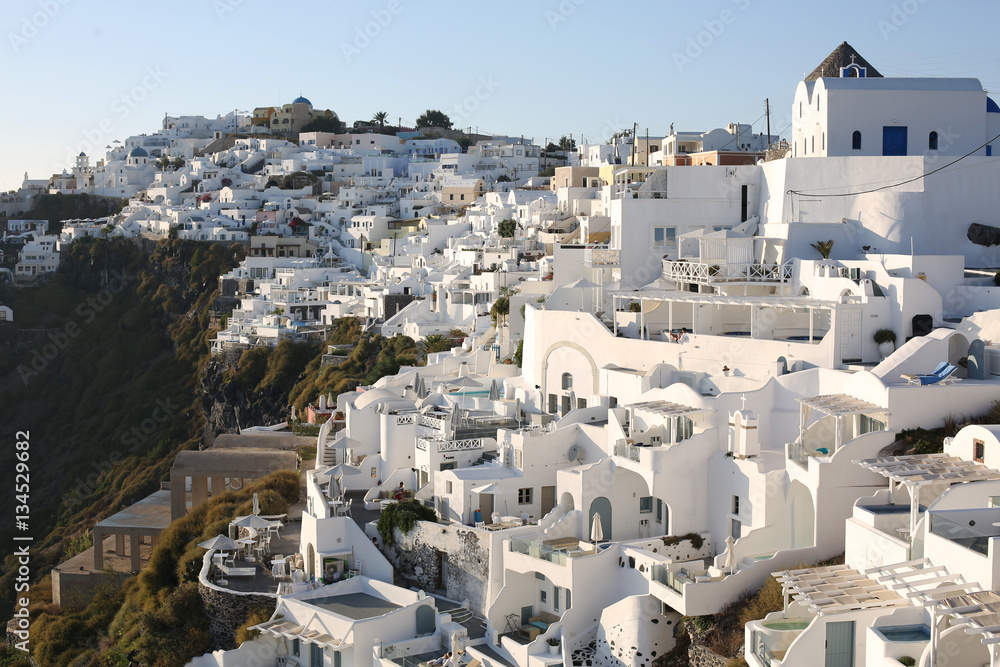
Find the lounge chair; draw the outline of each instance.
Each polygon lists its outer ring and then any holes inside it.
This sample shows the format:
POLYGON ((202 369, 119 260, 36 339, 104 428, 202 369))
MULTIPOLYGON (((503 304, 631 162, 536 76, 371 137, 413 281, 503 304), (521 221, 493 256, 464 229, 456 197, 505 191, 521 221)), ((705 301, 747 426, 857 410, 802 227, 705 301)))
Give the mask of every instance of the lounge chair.
POLYGON ((954 365, 942 361, 931 373, 925 374, 904 374, 900 377, 906 378, 909 385, 927 385, 939 383, 946 384, 950 384, 956 380, 950 377, 958 368, 954 365))

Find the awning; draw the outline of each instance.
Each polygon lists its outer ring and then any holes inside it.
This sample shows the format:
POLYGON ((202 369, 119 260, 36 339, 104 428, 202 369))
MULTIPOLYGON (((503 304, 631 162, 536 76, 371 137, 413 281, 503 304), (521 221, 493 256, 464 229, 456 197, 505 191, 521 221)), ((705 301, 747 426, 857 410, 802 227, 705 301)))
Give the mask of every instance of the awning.
POLYGON ((854 462, 895 482, 910 485, 922 485, 940 482, 954 483, 1000 479, 1000 472, 979 463, 940 453, 861 459, 854 462))
POLYGON ((335 649, 342 649, 350 646, 326 633, 313 630, 307 630, 301 625, 291 621, 276 619, 253 626, 249 629, 254 629, 290 639, 295 639, 335 649))
POLYGON ((868 415, 883 414, 887 413, 887 408, 844 394, 832 394, 830 395, 823 395, 807 398, 800 398, 794 399, 807 408, 815 409, 825 414, 837 416, 861 414, 868 415))

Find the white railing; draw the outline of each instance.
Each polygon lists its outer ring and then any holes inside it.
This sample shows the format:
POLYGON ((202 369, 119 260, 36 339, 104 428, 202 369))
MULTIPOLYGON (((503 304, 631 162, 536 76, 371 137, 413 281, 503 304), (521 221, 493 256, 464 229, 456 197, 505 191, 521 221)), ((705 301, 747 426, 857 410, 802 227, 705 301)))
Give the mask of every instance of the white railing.
POLYGON ((441 431, 446 429, 448 422, 448 420, 444 418, 438 418, 427 415, 421 415, 420 418, 419 424, 428 428, 441 431))
POLYGON ((483 449, 483 438, 451 440, 442 440, 422 438, 416 438, 416 448, 423 451, 429 450, 439 452, 468 451, 483 449))
POLYGON ((412 424, 416 423, 416 413, 408 413, 410 414, 397 415, 396 422, 397 425, 401 425, 412 424))
POLYGON ((590 245, 585 248, 585 253, 584 262, 596 266, 610 266, 615 267, 620 265, 620 251, 611 249, 606 245, 590 245))
POLYGON ((698 262, 663 260, 663 275, 664 279, 706 283, 726 281, 769 282, 786 283, 792 279, 792 264, 728 263, 713 264, 698 262))

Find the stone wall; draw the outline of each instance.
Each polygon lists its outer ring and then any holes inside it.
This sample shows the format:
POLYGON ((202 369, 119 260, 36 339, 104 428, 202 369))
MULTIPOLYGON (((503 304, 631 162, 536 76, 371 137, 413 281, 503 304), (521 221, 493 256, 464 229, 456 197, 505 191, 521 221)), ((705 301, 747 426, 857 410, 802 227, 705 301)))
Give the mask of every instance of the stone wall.
POLYGON ((236 648, 235 632, 243 623, 250 611, 263 607, 275 611, 277 598, 260 594, 239 594, 210 587, 199 581, 199 592, 206 611, 210 619, 209 632, 212 638, 212 650, 230 650, 236 648))
POLYGON ((689 647, 688 656, 690 667, 726 667, 730 660, 721 656, 705 646, 697 645, 693 645, 689 647))
POLYGON ((128 573, 110 571, 94 572, 64 572, 56 568, 51 573, 53 603, 60 606, 64 611, 74 611, 82 609, 89 604, 97 590, 107 586, 120 588, 132 574, 128 573))
POLYGON ((442 591, 446 597, 459 601, 467 601, 469 610, 481 616, 486 616, 489 573, 489 534, 456 524, 439 524, 428 522, 419 522, 407 536, 396 531, 396 544, 383 550, 398 575, 426 591, 442 591), (443 561, 447 562, 447 576, 442 579, 441 566, 443 561))

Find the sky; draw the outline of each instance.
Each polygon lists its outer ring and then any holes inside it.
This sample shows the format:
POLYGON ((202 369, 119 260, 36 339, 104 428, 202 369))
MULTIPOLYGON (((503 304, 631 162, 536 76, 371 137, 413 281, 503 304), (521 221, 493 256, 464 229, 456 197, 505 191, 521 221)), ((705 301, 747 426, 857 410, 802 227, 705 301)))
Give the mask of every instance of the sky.
POLYGON ((507 0, 502 3, 460 0, 176 0, 169 3, 140 0, 5 0, 0 23, 0 68, 7 83, 0 118, 0 189, 17 189, 26 171, 33 178, 46 178, 73 165, 73 157, 83 149, 95 161, 113 140, 160 129, 164 115, 216 115, 287 103, 300 94, 349 123, 385 110, 393 123, 412 124, 426 109, 441 109, 457 126, 488 133, 530 137, 538 143, 565 135, 595 143, 637 122, 640 134, 663 135, 673 123, 678 131, 705 131, 737 121, 765 131, 764 98, 770 99, 772 135, 788 130, 795 85, 845 39, 885 76, 966 76, 979 78, 986 90, 1000 93, 1000 43, 996 30, 1000 6, 995 0, 846 0, 836 4, 755 0, 644 1, 556 0, 507 0))

